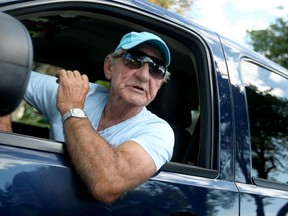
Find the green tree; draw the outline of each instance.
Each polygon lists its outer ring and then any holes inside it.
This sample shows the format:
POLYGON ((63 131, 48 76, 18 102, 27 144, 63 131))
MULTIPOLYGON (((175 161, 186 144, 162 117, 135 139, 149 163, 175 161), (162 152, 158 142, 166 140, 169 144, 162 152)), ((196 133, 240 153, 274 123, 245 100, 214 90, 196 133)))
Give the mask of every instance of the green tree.
POLYGON ((261 30, 255 30, 247 31, 249 41, 247 42, 252 46, 255 51, 260 53, 275 62, 276 62, 284 67, 288 68, 288 16, 287 19, 283 18, 278 18, 275 23, 271 24, 267 29, 261 30))
POLYGON ((160 6, 167 9, 171 7, 171 6, 174 2, 174 0, 147 0, 152 3, 160 6))
POLYGON ((147 0, 150 2, 160 6, 167 9, 170 9, 178 13, 181 13, 186 10, 189 10, 191 6, 196 0, 147 0))

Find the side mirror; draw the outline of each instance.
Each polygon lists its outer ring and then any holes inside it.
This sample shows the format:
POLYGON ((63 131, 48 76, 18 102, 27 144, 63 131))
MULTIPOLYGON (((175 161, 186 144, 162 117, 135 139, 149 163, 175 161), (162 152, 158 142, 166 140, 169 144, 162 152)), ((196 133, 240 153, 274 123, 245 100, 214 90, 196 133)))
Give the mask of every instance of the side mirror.
POLYGON ((24 95, 31 72, 33 60, 33 51, 32 42, 29 34, 27 30, 23 24, 16 19, 9 15, 0 12, 0 80, 0 116, 3 116, 12 112, 15 110, 21 101, 24 95))

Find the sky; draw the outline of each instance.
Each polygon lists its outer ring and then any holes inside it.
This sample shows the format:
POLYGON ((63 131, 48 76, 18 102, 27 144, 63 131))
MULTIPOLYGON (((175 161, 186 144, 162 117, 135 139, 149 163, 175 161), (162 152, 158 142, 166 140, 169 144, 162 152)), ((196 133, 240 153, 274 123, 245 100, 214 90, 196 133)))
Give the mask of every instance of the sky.
POLYGON ((217 32, 222 35, 231 39, 249 48, 246 37, 246 30, 257 30, 264 29, 275 22, 275 19, 281 17, 288 18, 288 0, 195 0, 195 3, 191 6, 191 10, 187 11, 183 15, 199 24, 217 32))

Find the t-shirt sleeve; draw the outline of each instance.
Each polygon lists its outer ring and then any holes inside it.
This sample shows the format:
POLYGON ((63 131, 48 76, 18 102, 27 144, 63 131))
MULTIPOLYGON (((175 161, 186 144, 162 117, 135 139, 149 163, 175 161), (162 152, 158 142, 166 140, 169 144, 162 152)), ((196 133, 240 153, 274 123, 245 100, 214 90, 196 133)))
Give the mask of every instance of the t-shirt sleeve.
POLYGON ((166 163, 170 161, 172 157, 174 144, 174 133, 172 129, 169 124, 164 121, 160 121, 156 123, 152 122, 150 123, 144 127, 131 139, 141 145, 148 153, 152 158, 153 159, 158 170, 166 163))
POLYGON ((29 104, 35 108, 40 112, 47 118, 49 117, 50 113, 56 110, 56 101, 58 85, 56 82, 56 78, 52 76, 42 74, 35 72, 32 71, 27 87, 24 97, 25 101, 29 104))

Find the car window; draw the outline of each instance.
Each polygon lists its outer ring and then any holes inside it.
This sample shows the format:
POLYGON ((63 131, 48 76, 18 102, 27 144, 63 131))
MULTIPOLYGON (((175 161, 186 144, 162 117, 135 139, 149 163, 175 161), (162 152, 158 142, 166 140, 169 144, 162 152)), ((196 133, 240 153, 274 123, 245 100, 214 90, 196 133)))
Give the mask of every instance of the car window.
MULTIPOLYGON (((88 75, 89 81, 100 83, 107 86, 107 81, 103 73, 103 63, 105 56, 113 51, 123 35, 131 31, 150 31, 157 34, 164 39, 170 48, 172 59, 169 69, 171 76, 170 80, 162 86, 156 98, 147 108, 170 124, 175 134, 175 145, 173 157, 170 163, 163 169, 176 171, 182 173, 194 173, 194 168, 201 167, 209 171, 216 169, 215 158, 216 152, 211 150, 214 149, 211 136, 207 131, 211 131, 211 109, 212 105, 207 102, 212 98, 210 94, 210 84, 211 80, 208 69, 208 60, 206 48, 199 38, 190 33, 178 31, 174 26, 164 25, 161 21, 152 19, 138 14, 131 19, 132 15, 123 10, 119 19, 119 14, 113 14, 110 9, 108 14, 90 12, 84 11, 83 7, 79 11, 74 8, 70 10, 64 8, 58 11, 54 7, 51 11, 47 8, 45 12, 40 12, 21 15, 21 21, 27 28, 32 38, 34 49, 35 70, 53 75, 58 68, 77 70, 88 75), (212 152, 207 154, 204 152, 212 152)), ((32 130, 19 126, 16 132, 31 135, 32 130)), ((42 137, 48 138, 49 133, 45 132, 42 137)), ((202 168, 200 174, 206 173, 202 168)), ((46 121, 42 116, 42 121, 46 121)), ((39 136, 35 132, 34 136, 39 136)), ((33 10, 37 10, 36 6, 33 10)))
POLYGON ((287 184, 288 178, 288 151, 288 97, 288 79, 282 75, 250 62, 243 62, 241 68, 245 85, 249 116, 251 137, 252 157, 252 173, 253 177, 276 182, 287 184))

